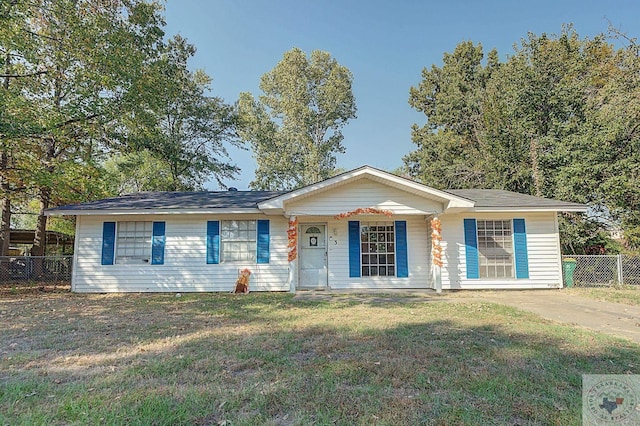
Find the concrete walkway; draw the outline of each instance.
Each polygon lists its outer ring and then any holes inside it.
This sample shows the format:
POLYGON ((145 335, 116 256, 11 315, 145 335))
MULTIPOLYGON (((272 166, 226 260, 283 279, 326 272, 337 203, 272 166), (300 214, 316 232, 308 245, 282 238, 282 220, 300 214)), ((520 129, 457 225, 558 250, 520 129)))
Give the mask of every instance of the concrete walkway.
POLYGON ((295 300, 357 300, 370 303, 382 303, 392 301, 451 303, 480 301, 507 305, 537 314, 546 319, 571 324, 612 335, 629 339, 640 344, 640 307, 596 300, 569 294, 558 289, 554 290, 526 290, 445 292, 439 296, 432 291, 394 291, 374 292, 370 291, 326 292, 305 291, 296 293, 295 300))

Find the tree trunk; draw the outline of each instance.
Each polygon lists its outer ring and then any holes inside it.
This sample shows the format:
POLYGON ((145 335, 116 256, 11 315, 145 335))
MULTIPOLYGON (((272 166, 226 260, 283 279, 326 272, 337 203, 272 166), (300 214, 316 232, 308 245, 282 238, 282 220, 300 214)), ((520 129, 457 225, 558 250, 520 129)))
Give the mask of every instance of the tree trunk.
POLYGON ((532 175, 534 186, 535 191, 534 195, 540 197, 542 196, 542 177, 540 173, 539 165, 538 148, 538 142, 535 137, 531 139, 530 146, 530 155, 531 159, 532 175))
POLYGON ((47 218, 44 214, 44 210, 48 208, 50 203, 50 188, 41 188, 40 193, 40 208, 35 231, 34 242, 31 252, 32 256, 45 256, 46 234, 46 228, 47 218))
POLYGON ((9 195, 9 189, 10 191, 8 180, 5 175, 8 164, 8 154, 3 150, 0 154, 0 191, 1 195, 0 202, 0 256, 7 256, 10 242, 10 230, 11 208, 11 203, 9 195))
MULTIPOLYGON (((0 149, 0 224, 0 256, 7 256, 10 242, 10 225, 11 213, 10 186, 7 174, 9 163, 9 156, 4 145, 0 149)), ((3 89, 8 90, 10 81, 9 72, 11 61, 11 57, 7 53, 5 60, 5 68, 7 76, 3 82, 3 89)))

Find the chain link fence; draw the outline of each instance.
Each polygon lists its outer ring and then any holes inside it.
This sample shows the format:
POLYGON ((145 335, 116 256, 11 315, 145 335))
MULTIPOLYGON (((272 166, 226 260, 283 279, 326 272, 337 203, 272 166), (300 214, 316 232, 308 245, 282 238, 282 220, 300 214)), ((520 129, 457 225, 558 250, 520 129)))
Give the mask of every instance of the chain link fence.
POLYGON ((640 256, 616 255, 562 255, 563 269, 563 279, 565 287, 607 287, 623 285, 627 285, 640 286, 640 256))
POLYGON ((43 257, 33 256, 0 256, 0 283, 37 282, 70 282, 72 269, 73 256, 47 256, 43 257))

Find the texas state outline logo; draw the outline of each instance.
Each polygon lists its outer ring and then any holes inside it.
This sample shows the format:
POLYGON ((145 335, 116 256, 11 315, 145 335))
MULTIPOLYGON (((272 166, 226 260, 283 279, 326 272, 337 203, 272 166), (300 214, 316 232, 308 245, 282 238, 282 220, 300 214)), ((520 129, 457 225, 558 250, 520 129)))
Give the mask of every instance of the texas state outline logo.
POLYGON ((640 425, 640 375, 583 375, 582 380, 583 397, 582 422, 584 426, 617 425, 640 425))

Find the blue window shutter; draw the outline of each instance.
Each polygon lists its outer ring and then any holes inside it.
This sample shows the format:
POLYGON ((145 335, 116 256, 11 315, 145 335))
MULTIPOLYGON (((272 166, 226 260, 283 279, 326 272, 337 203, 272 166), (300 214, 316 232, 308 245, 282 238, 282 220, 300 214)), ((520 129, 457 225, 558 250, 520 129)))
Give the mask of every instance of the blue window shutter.
POLYGON ((206 251, 207 249, 206 258, 206 264, 219 264, 220 236, 220 226, 219 221, 208 221, 207 224, 206 251))
POLYGON ((513 219, 513 228, 515 261, 516 277, 518 279, 525 279, 529 278, 528 263, 528 255, 526 234, 525 219, 513 219))
POLYGON ((395 221, 396 247, 396 276, 400 278, 404 278, 408 277, 408 260, 407 237, 406 221, 395 221))
POLYGON ((479 278, 479 263, 477 243, 476 219, 464 219, 465 254, 466 260, 466 270, 467 278, 471 279, 475 279, 479 278))
POLYGON ((116 230, 116 222, 104 222, 103 225, 102 255, 101 264, 104 265, 114 265, 115 234, 116 230))
POLYGON ((349 221, 348 226, 349 259, 349 277, 361 277, 360 262, 360 256, 361 252, 360 247, 360 225, 359 221, 349 221))
POLYGON ((165 222, 153 222, 152 235, 152 248, 151 265, 160 265, 164 264, 165 233, 165 222))
POLYGON ((257 264, 268 264, 270 256, 270 224, 269 220, 257 220, 257 264))

